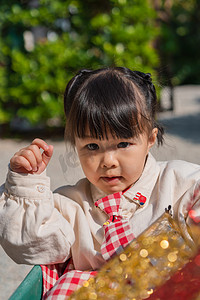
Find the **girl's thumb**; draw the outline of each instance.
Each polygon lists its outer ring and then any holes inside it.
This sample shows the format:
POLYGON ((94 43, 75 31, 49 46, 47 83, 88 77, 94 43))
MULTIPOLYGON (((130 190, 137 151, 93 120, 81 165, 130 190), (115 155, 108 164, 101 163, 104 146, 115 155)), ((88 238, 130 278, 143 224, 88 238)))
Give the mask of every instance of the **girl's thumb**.
POLYGON ((42 154, 42 159, 43 163, 47 166, 53 154, 53 145, 49 145, 49 146, 48 150, 44 151, 42 154))

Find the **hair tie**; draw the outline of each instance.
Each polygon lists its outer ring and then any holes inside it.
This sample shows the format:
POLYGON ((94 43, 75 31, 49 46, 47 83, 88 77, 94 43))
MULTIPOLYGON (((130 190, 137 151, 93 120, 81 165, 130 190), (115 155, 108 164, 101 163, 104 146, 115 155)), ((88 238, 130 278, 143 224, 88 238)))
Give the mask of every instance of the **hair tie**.
POLYGON ((70 93, 74 85, 77 81, 77 79, 81 78, 82 76, 87 74, 92 73, 92 70, 87 69, 83 69, 81 70, 76 74, 72 80, 70 87, 69 86, 68 94, 70 93))
POLYGON ((154 94, 155 90, 155 87, 152 81, 151 73, 145 73, 138 71, 133 71, 133 72, 137 77, 137 78, 141 80, 147 84, 148 84, 148 85, 150 89, 154 94))
POLYGON ((148 79, 151 83, 152 82, 151 73, 144 73, 144 79, 148 81, 148 79))
POLYGON ((142 81, 146 81, 148 83, 152 84, 152 82, 151 73, 145 73, 138 71, 133 71, 134 74, 137 75, 138 78, 144 80, 142 81))

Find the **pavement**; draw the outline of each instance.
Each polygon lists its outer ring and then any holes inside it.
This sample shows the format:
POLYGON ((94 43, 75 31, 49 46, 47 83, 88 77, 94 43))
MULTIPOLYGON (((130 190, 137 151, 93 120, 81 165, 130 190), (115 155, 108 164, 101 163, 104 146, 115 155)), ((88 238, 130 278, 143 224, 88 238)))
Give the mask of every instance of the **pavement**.
MULTIPOLYGON (((166 130, 165 141, 164 145, 159 147, 155 146, 151 153, 159 160, 168 160, 179 159, 186 160, 190 162, 200 164, 200 86, 191 86, 176 87, 174 91, 174 111, 165 111, 158 114, 158 119, 164 126, 166 130)), ((77 179, 81 178, 83 175, 81 172, 79 167, 73 167, 77 165, 75 161, 73 164, 67 164, 67 155, 66 146, 63 139, 46 140, 54 146, 54 154, 48 167, 47 172, 51 179, 51 189, 53 190, 62 185, 75 183, 77 179)), ((33 266, 18 265, 7 256, 0 246, 0 300, 4 300, 8 299, 33 266)), ((31 140, 3 139, 0 136, 0 185, 4 183, 5 181, 7 170, 7 166, 12 155, 21 148, 29 144, 31 140)), ((162 107, 166 110, 170 107, 169 100, 169 89, 164 89, 162 93, 161 103, 162 107)), ((74 158, 70 157, 70 161, 74 158)))

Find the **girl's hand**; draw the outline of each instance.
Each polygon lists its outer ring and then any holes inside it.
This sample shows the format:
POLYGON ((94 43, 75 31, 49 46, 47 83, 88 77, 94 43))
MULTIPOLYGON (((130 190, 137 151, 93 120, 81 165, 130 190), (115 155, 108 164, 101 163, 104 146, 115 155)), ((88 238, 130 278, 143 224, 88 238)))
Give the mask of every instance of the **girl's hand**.
POLYGON ((33 142, 29 146, 24 148, 20 150, 16 153, 14 155, 11 159, 10 162, 10 167, 12 171, 19 173, 34 173, 39 174, 43 172, 47 166, 52 156, 53 152, 53 146, 48 144, 44 141, 41 139, 37 138, 33 140, 33 142), (44 150, 41 153, 40 149, 44 150))

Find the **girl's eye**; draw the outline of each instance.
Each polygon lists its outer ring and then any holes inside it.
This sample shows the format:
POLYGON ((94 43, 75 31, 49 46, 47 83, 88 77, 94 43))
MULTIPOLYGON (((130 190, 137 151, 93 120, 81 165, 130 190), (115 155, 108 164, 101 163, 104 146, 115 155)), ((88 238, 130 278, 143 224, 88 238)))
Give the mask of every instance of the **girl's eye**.
POLYGON ((88 150, 95 151, 93 150, 98 150, 99 148, 99 146, 98 145, 94 143, 91 143, 86 146, 88 149, 88 150))
POLYGON ((118 144, 117 147, 120 148, 126 148, 130 146, 130 143, 128 142, 122 142, 118 144))

